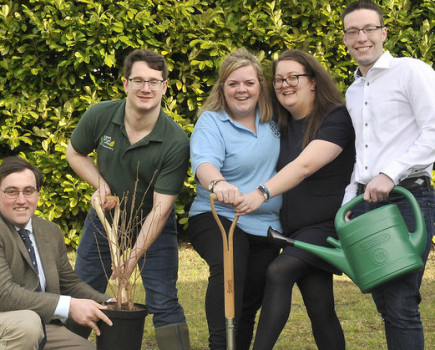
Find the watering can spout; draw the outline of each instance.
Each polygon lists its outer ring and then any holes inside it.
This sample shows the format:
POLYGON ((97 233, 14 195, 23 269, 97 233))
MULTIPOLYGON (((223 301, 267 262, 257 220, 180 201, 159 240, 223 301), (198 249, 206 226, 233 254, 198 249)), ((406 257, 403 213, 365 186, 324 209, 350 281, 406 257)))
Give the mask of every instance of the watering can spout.
POLYGON ((315 245, 300 241, 294 240, 290 238, 286 237, 273 228, 269 226, 268 235, 269 239, 276 243, 293 246, 302 249, 311 253, 323 259, 347 275, 354 281, 354 275, 352 270, 341 247, 340 242, 330 237, 326 240, 336 248, 329 248, 315 245))

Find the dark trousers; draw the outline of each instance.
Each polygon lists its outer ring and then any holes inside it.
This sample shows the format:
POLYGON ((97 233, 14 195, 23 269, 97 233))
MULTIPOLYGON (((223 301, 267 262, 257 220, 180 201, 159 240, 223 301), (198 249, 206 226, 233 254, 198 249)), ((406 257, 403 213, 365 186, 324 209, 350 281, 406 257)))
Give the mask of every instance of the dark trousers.
MULTIPOLYGON (((266 237, 251 235, 236 227, 234 235, 234 279, 236 344, 237 350, 249 349, 255 321, 255 316, 261 305, 264 290, 265 272, 269 264, 279 254, 279 249, 271 245, 266 237)), ((210 272, 205 302, 206 316, 209 329, 209 343, 210 349, 226 350, 226 332, 224 306, 224 280, 223 257, 223 243, 221 233, 210 211, 190 218, 188 231, 190 240, 194 248, 209 266, 210 272)), ((227 234, 231 225, 231 221, 220 217, 227 234)))
MULTIPOLYGON (((385 323, 385 329, 387 344, 389 350, 403 350, 407 349, 420 350, 424 350, 424 333, 419 311, 419 304, 421 300, 420 290, 424 269, 423 270, 407 274, 393 283, 382 289, 373 293, 372 294, 375 304, 385 323)), ((432 238, 434 234, 435 208, 435 200, 434 189, 428 180, 426 183, 420 186, 405 186, 414 196, 417 200, 424 215, 427 233, 426 247, 422 256, 424 263, 426 263, 432 243, 432 238)), ((415 228, 414 216, 410 205, 405 198, 397 194, 391 194, 386 201, 378 203, 372 203, 364 202, 352 209, 352 217, 360 215, 368 211, 387 203, 392 203, 397 205, 407 225, 409 232, 413 232, 415 228)), ((359 195, 364 188, 359 188, 359 195)))

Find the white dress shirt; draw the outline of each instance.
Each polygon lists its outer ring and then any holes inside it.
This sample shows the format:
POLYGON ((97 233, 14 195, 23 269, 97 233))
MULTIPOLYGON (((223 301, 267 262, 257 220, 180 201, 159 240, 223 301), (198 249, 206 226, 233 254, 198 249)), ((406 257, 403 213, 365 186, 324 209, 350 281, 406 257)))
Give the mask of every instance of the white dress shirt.
MULTIPOLYGON (((29 237, 31 241, 34 248, 37 265, 38 266, 39 278, 42 291, 45 292, 46 280, 43 268, 41 261, 39 252, 32 226, 32 220, 30 219, 25 228, 25 229, 29 231, 29 237)), ((71 297, 69 296, 60 295, 58 303, 53 316, 53 319, 59 319, 64 324, 69 314, 69 312, 71 297)), ((16 226, 17 231, 20 229, 16 226)))
POLYGON ((349 87, 346 93, 346 105, 351 117, 355 129, 356 161, 350 185, 346 188, 346 192, 343 203, 347 202, 356 195, 357 183, 366 184, 379 174, 383 173, 389 177, 397 184, 405 178, 421 176, 430 176, 435 158, 435 71, 427 64, 420 60, 405 57, 399 58, 393 58, 387 50, 369 71, 366 77, 361 76, 358 68, 355 74, 356 81, 349 87))

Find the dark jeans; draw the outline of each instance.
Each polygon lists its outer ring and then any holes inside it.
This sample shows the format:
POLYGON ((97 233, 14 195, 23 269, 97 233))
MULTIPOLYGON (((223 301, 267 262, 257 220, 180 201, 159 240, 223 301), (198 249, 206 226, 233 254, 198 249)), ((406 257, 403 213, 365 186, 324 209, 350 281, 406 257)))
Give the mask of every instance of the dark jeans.
MULTIPOLYGON (((249 349, 255 321, 255 316, 261 305, 264 290, 265 272, 269 264, 279 254, 279 249, 271 245, 266 237, 251 235, 236 227, 234 235, 234 280, 235 312, 236 346, 237 350, 249 349)), ((205 302, 206 314, 209 330, 209 343, 210 349, 226 350, 226 333, 224 305, 223 241, 219 229, 211 213, 208 212, 191 217, 189 221, 189 237, 194 248, 209 265, 210 273, 205 302)), ((220 217, 227 234, 231 225, 231 221, 220 217)))
MULTIPOLYGON (((423 270, 407 274, 388 286, 380 290, 372 293, 374 301, 385 323, 385 330, 388 349, 393 350, 424 350, 424 336, 422 323, 420 318, 419 305, 421 298, 419 290, 421 285, 424 269, 423 270)), ((427 240, 426 247, 422 256, 424 263, 426 263, 432 243, 432 239, 434 232, 435 210, 435 199, 433 187, 429 184, 407 188, 416 198, 424 215, 427 233, 427 240)), ((396 204, 399 208, 401 213, 411 233, 415 230, 414 216, 410 205, 405 198, 397 194, 391 194, 387 201, 379 203, 372 203, 364 202, 352 209, 352 217, 360 215, 387 202, 396 204)))
MULTIPOLYGON (((141 258, 138 263, 141 270, 141 275, 146 294, 145 301, 150 314, 154 314, 153 319, 154 326, 158 327, 174 323, 185 322, 184 310, 178 302, 176 283, 178 278, 178 247, 175 215, 171 214, 162 232, 147 252, 145 261, 141 258)), ((105 293, 111 272, 111 257, 107 239, 102 235, 105 231, 93 208, 85 220, 84 229, 78 249, 75 270, 81 279, 100 292, 105 293)))

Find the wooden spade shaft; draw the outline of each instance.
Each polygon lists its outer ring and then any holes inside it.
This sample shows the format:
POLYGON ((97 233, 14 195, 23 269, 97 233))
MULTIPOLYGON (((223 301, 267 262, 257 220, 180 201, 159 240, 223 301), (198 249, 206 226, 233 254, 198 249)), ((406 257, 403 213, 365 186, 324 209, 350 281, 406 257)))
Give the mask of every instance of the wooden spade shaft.
POLYGON ((221 232, 223 243, 223 253, 224 275, 224 289, 225 311, 227 334, 227 350, 235 350, 235 344, 234 321, 235 314, 234 293, 234 272, 233 249, 233 241, 234 231, 238 220, 238 216, 235 216, 231 226, 227 237, 225 230, 216 212, 214 202, 217 198, 216 194, 212 193, 210 196, 210 202, 212 213, 221 232))

